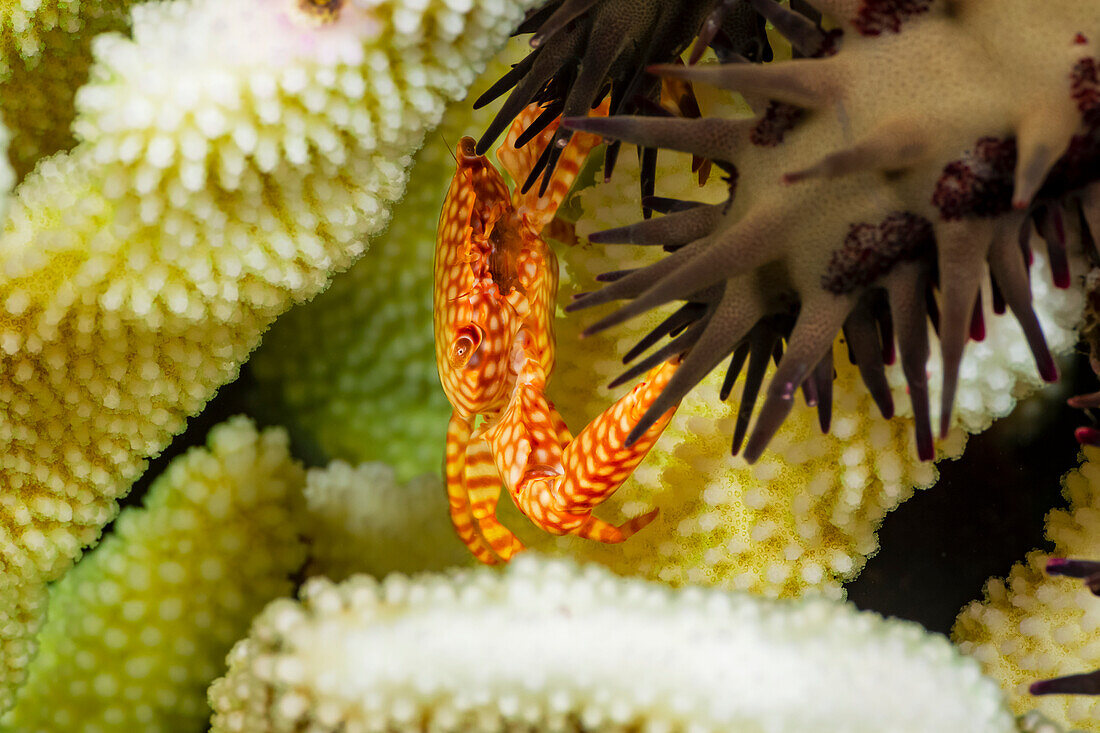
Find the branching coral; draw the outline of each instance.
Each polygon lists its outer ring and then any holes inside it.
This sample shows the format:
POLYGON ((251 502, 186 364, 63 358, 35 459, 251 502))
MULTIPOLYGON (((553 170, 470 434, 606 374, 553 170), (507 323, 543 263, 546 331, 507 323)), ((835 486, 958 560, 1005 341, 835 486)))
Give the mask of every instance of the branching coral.
POLYGON ((771 65, 727 64, 706 68, 662 67, 663 76, 744 92, 757 104, 756 117, 689 120, 628 117, 566 120, 565 125, 648 147, 668 147, 725 162, 731 174, 731 202, 674 211, 664 218, 603 233, 593 241, 664 245, 676 251, 653 265, 610 277, 616 281, 574 305, 581 307, 627 298, 631 302, 591 327, 605 329, 674 299, 690 302, 675 321, 685 328, 666 348, 687 356, 671 385, 634 429, 634 438, 732 352, 731 375, 767 362, 779 337, 787 346, 743 450, 749 462, 757 460, 791 409, 798 388, 804 384, 828 422, 834 336, 843 329, 869 389, 889 413, 881 367, 892 358, 894 333, 912 399, 918 454, 926 460, 934 455, 925 366, 928 358, 927 319, 938 317, 944 384, 941 397, 941 433, 949 427, 960 361, 968 336, 983 328, 974 316, 981 281, 988 269, 996 282, 998 296, 1022 324, 1044 379, 1057 375, 1032 307, 1025 238, 1033 224, 1048 242, 1057 284, 1068 285, 1065 250, 1088 223, 1100 231, 1100 187, 1094 186, 1100 128, 1096 44, 1100 39, 1100 20, 1093 7, 1072 0, 938 1, 875 4, 846 0, 815 1, 844 33, 838 47, 825 32, 770 0, 753 0, 754 8, 799 31, 787 35, 807 57, 771 65), (796 112, 775 130, 776 105, 796 112), (938 289, 936 314, 928 308, 930 288, 938 289))
MULTIPOLYGON (((818 417, 810 408, 797 407, 772 444, 772 451, 751 468, 730 457, 727 436, 737 419, 741 386, 735 385, 729 404, 716 401, 723 377, 713 373, 702 388, 686 397, 665 437, 614 500, 626 516, 656 505, 663 513, 647 529, 613 551, 573 542, 568 550, 597 558, 622 573, 636 573, 677 583, 711 583, 778 596, 795 596, 812 587, 839 593, 839 582, 854 577, 877 547, 875 532, 883 516, 918 489, 935 481, 935 469, 919 462, 912 448, 904 381, 896 366, 887 376, 904 420, 882 421, 871 400, 859 387, 857 370, 843 355, 837 359, 833 400, 836 413, 829 435, 819 435, 818 417)), ((984 341, 970 346, 962 367, 956 421, 971 431, 1010 411, 1016 395, 1025 394, 1038 383, 1026 342, 1015 323, 992 317, 984 341)), ((579 319, 558 319, 559 367, 550 395, 569 421, 583 422, 608 404, 616 390, 592 389, 593 381, 606 381, 623 369, 619 358, 661 319, 650 313, 612 332, 578 339, 579 319)), ((615 180, 580 193, 584 214, 576 226, 580 234, 627 223, 638 215, 631 180, 638 163, 624 159, 615 180)), ((1033 266, 1039 316, 1052 347, 1061 352, 1073 346, 1082 299, 1079 290, 1057 290, 1045 282, 1046 264, 1040 257, 1033 266)), ((645 264, 630 247, 579 246, 562 250, 564 304, 572 293, 590 289, 592 273, 645 264)), ((716 179, 700 190, 693 180, 686 157, 663 153, 658 166, 658 194, 720 202, 727 187, 716 179)), ((958 432, 942 447, 948 456, 962 449, 963 435, 958 432)), ((933 369, 933 395, 939 377, 933 369)))
POLYGON ((9 731, 178 731, 196 729, 208 715, 202 691, 223 669, 223 657, 264 604, 293 590, 290 576, 302 566, 307 549, 297 536, 304 471, 288 454, 286 433, 273 429, 259 435, 248 421, 240 417, 213 429, 205 449, 196 448, 174 461, 154 483, 141 508, 128 508, 119 517, 112 534, 71 572, 50 588, 49 618, 39 638, 40 649, 14 707, 3 720, 9 731))
MULTIPOLYGON (((1028 554, 1025 562, 1014 566, 1006 580, 990 579, 985 588, 985 601, 972 603, 959 615, 952 638, 1009 692, 1012 708, 1021 713, 1035 707, 1056 723, 1089 731, 1100 731, 1100 697, 1052 695, 1037 698, 1028 694, 1029 685, 1039 679, 1088 672, 1100 666, 1100 648, 1095 641, 1100 622, 1100 603, 1084 584, 1071 578, 1045 576, 1043 569, 1049 554, 1038 550, 1028 554)), ((1065 476, 1062 487, 1070 508, 1051 512, 1047 519, 1047 537, 1054 545, 1053 554, 1064 557, 1100 557, 1100 448, 1086 447, 1081 468, 1065 476)))
POLYGON ((22 639, 34 630, 28 609, 43 583, 58 576, 110 518, 118 495, 219 385, 231 378, 275 315, 321 289, 333 270, 346 267, 387 219, 385 204, 400 194, 409 157, 449 99, 460 95, 523 9, 514 1, 473 9, 462 3, 346 5, 328 22, 302 16, 297 5, 270 0, 222 3, 209 0, 142 5, 134 10, 133 40, 110 34, 97 38, 91 82, 79 91, 74 129, 80 143, 69 153, 45 161, 19 185, 0 244, 0 409, 0 440, 2 605, 20 619, 2 628, 22 639))
POLYGON ((310 581, 303 590, 303 602, 275 601, 258 618, 250 636, 232 650, 228 675, 210 688, 215 732, 316 731, 395 729, 475 731, 517 727, 554 730, 655 730, 880 731, 887 718, 893 731, 1015 731, 997 688, 944 641, 908 623, 888 620, 820 599, 781 604, 718 591, 674 591, 656 584, 618 578, 603 569, 521 557, 502 575, 486 569, 410 580, 396 574, 381 583, 362 575, 337 586, 325 580, 310 581))
POLYGON ((440 570, 470 562, 471 558, 456 536, 448 518, 445 488, 438 474, 425 474, 404 483, 397 481, 393 468, 383 463, 366 463, 355 467, 338 460, 323 469, 310 469, 305 490, 306 518, 303 530, 309 541, 310 553, 309 573, 323 575, 332 580, 341 580, 355 573, 368 573, 382 578, 389 573, 440 570))

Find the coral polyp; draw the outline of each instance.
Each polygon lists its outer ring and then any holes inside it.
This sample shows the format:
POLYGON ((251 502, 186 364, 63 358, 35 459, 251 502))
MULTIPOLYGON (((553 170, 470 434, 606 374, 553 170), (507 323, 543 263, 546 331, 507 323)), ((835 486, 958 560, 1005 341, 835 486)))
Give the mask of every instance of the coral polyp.
POLYGON ((894 338, 913 404, 918 455, 929 460, 934 454, 927 374, 930 320, 937 330, 944 366, 939 432, 948 431, 964 345, 983 334, 981 299, 991 298, 998 313, 1010 308, 1023 330, 1044 380, 1058 376, 1031 303, 1028 268, 1033 231, 1046 240, 1055 285, 1069 285, 1066 251, 1100 231, 1100 57, 1100 6, 1071 0, 933 1, 814 0, 834 30, 826 31, 806 17, 770 0, 752 0, 804 57, 777 63, 650 67, 657 75, 744 94, 755 116, 724 115, 720 101, 701 119, 620 116, 607 119, 567 119, 566 126, 649 148, 669 148, 722 162, 731 173, 731 199, 720 204, 665 203, 665 217, 596 234, 592 242, 662 245, 672 254, 648 266, 603 277, 612 283, 574 303, 574 309, 626 299, 630 302, 591 326, 595 332, 676 300, 687 303, 640 345, 648 348, 668 334, 675 336, 635 368, 674 353, 686 353, 682 367, 634 431, 642 431, 732 353, 726 390, 748 362, 739 426, 744 434, 769 359, 784 351, 743 450, 747 461, 756 461, 791 409, 795 392, 802 387, 827 429, 834 339, 843 330, 850 356, 885 416, 894 410, 882 371, 894 358, 894 338))

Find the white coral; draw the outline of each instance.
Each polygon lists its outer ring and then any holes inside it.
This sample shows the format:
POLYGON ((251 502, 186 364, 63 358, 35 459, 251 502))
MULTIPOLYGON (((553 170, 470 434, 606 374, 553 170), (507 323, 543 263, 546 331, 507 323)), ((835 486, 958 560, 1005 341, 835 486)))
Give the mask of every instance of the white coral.
POLYGON ((1016 730, 998 689, 944 640, 908 622, 892 621, 823 599, 777 602, 714 590, 672 590, 661 585, 619 578, 604 569, 525 556, 514 561, 503 575, 489 569, 419 577, 390 576, 382 584, 362 575, 338 586, 320 579, 306 585, 303 602, 276 601, 257 619, 251 635, 230 653, 230 672, 210 689, 214 732, 416 730, 467 731, 512 729, 693 731, 716 730, 881 733, 886 720, 892 733, 990 733, 1016 730))

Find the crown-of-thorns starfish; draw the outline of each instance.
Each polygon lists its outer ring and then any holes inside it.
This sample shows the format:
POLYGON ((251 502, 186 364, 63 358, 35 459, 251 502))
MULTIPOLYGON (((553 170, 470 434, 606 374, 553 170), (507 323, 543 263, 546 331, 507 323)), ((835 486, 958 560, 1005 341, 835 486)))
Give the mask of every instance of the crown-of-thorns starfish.
POLYGON ((1032 228, 1046 240, 1056 284, 1069 285, 1066 247, 1100 232, 1100 101, 1100 2, 1090 0, 813 0, 843 34, 830 36, 808 19, 770 0, 750 0, 807 57, 766 65, 734 63, 703 67, 657 66, 652 73, 744 93, 758 114, 753 117, 567 119, 564 125, 650 148, 670 148, 725 162, 735 173, 731 201, 721 205, 668 204, 664 217, 591 236, 592 242, 662 245, 673 254, 650 266, 603 277, 613 283, 571 305, 576 309, 628 298, 630 302, 589 329, 602 330, 671 301, 687 302, 630 353, 635 356, 670 333, 678 336, 636 367, 686 351, 681 369, 635 430, 640 432, 733 352, 723 397, 747 360, 749 365, 733 451, 740 447, 764 372, 781 337, 788 341, 743 454, 755 462, 792 407, 794 392, 802 385, 820 410, 826 428, 834 335, 844 329, 850 354, 885 416, 893 412, 882 366, 892 360, 895 333, 914 411, 918 455, 933 457, 927 379, 928 319, 938 330, 943 358, 942 432, 948 430, 961 357, 968 337, 981 338, 981 285, 988 270, 995 310, 1009 306, 1023 329, 1045 380, 1057 375, 1032 306, 1027 266, 1032 228))
MULTIPOLYGON (((474 102, 476 109, 513 90, 477 144, 476 153, 482 155, 530 102, 543 104, 544 110, 514 143, 521 148, 560 115, 584 116, 609 94, 612 114, 637 113, 645 100, 656 101, 661 88, 657 80, 645 74, 647 64, 674 60, 698 34, 703 38, 699 50, 709 45, 722 57, 742 57, 753 61, 772 58, 762 18, 750 6, 737 0, 553 0, 530 12, 515 34, 534 33, 529 42, 534 50, 474 102)), ((524 193, 541 177, 540 194, 545 193, 550 177, 572 132, 560 129, 523 184, 524 193)), ((656 162, 656 149, 643 153, 642 193, 652 193, 656 162)), ((610 175, 620 146, 612 143, 606 151, 605 174, 610 175)))

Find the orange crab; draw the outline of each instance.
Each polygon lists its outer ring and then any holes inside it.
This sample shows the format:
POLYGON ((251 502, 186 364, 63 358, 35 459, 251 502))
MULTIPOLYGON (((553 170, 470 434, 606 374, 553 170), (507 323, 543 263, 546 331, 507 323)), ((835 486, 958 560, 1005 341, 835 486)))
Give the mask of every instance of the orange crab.
MULTIPOLYGON (((672 377, 678 358, 653 368, 637 386, 573 437, 544 391, 554 364, 553 314, 558 281, 557 260, 540 233, 553 219, 588 152, 600 142, 596 135, 573 134, 542 196, 535 185, 528 193, 510 193, 500 174, 484 156, 475 155, 473 138, 462 138, 457 147, 457 170, 444 203, 438 230, 434 277, 434 321, 437 365, 443 387, 453 408, 447 435, 445 471, 451 519, 461 539, 482 563, 497 564, 525 548, 518 538, 495 518, 500 491, 505 486, 519 509, 539 528, 555 534, 571 534, 611 544, 623 541, 655 519, 656 508, 617 527, 592 515, 592 511, 624 482, 652 447, 675 411, 674 406, 630 447, 624 446, 626 436, 672 377)), ((515 182, 525 181, 558 128, 555 121, 519 150, 513 143, 543 110, 532 104, 516 119, 496 156, 515 182)))

